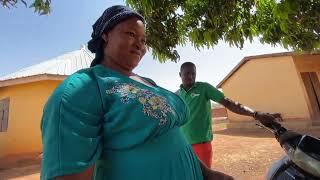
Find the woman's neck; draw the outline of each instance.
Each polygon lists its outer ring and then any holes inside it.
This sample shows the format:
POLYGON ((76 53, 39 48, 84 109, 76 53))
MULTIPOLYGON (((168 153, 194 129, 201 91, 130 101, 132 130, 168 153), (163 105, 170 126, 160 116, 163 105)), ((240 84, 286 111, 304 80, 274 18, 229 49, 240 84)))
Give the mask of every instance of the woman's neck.
POLYGON ((101 63, 102 65, 107 67, 120 73, 124 75, 129 77, 130 76, 134 75, 134 72, 133 74, 132 70, 125 69, 118 64, 113 62, 117 62, 115 61, 110 61, 105 59, 105 61, 104 59, 101 63))

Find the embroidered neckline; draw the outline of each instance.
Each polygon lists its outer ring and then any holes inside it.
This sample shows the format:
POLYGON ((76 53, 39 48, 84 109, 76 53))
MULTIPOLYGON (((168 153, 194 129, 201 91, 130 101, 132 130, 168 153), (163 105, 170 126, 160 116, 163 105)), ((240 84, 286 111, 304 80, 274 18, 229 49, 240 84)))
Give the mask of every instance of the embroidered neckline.
POLYGON ((154 93, 146 89, 140 88, 136 86, 132 83, 122 83, 116 82, 115 86, 114 86, 110 89, 106 90, 107 95, 118 94, 120 97, 120 101, 125 104, 127 104, 131 101, 138 101, 141 105, 142 103, 143 108, 142 110, 144 114, 148 116, 159 120, 159 125, 164 125, 167 121, 167 117, 169 113, 175 114, 175 113, 169 104, 167 103, 165 98, 154 93))

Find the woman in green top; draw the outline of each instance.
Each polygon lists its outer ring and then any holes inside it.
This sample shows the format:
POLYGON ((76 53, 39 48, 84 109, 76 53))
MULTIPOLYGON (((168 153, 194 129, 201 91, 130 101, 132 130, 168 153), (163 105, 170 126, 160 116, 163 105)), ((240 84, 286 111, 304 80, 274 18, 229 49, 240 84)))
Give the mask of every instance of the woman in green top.
POLYGON ((92 39, 88 42, 88 47, 96 56, 92 63, 90 68, 81 70, 70 76, 60 84, 50 97, 45 106, 41 125, 43 145, 43 156, 41 174, 41 179, 90 179, 123 180, 192 180, 233 179, 229 176, 209 169, 202 165, 181 133, 179 128, 187 120, 188 110, 184 102, 177 95, 158 86, 152 80, 137 75, 132 72, 146 52, 144 19, 141 15, 124 6, 112 6, 106 10, 93 26, 92 39))

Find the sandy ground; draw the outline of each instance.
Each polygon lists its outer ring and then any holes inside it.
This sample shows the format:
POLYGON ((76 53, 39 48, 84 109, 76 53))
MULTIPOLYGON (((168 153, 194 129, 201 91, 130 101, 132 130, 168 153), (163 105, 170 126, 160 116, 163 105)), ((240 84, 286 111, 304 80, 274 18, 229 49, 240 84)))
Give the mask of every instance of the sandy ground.
MULTIPOLYGON (((256 180, 263 179, 269 166, 284 154, 276 140, 267 132, 261 129, 258 129, 253 132, 241 132, 238 130, 230 130, 217 125, 215 128, 215 138, 213 142, 213 169, 219 170, 231 175, 237 179, 241 180, 242 179, 248 180, 249 179, 256 180)), ((7 162, 2 161, 0 164, 0 180, 12 179, 17 180, 35 180, 39 179, 40 163, 39 155, 31 155, 28 157, 21 157, 14 162, 11 157, 11 162, 7 163, 10 165, 4 166, 7 162)), ((320 136, 320 131, 316 132, 308 132, 308 133, 316 136, 320 136)))

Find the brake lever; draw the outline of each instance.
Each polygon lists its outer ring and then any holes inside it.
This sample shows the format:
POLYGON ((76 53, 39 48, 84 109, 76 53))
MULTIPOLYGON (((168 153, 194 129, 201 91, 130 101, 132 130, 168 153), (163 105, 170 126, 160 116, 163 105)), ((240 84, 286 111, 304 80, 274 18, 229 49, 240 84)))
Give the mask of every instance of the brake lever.
POLYGON ((282 122, 283 120, 282 115, 279 113, 270 113, 270 115, 272 115, 275 119, 277 122, 282 122))
POLYGON ((272 126, 272 128, 268 127, 264 125, 259 121, 257 121, 259 122, 255 124, 260 128, 263 128, 269 131, 275 135, 276 137, 277 138, 286 131, 288 130, 284 128, 284 126, 283 128, 281 124, 275 121, 271 124, 272 126))
POLYGON ((269 131, 274 134, 275 134, 275 131, 272 129, 268 127, 263 125, 262 123, 258 121, 259 122, 255 124, 260 128, 265 129, 269 131))

